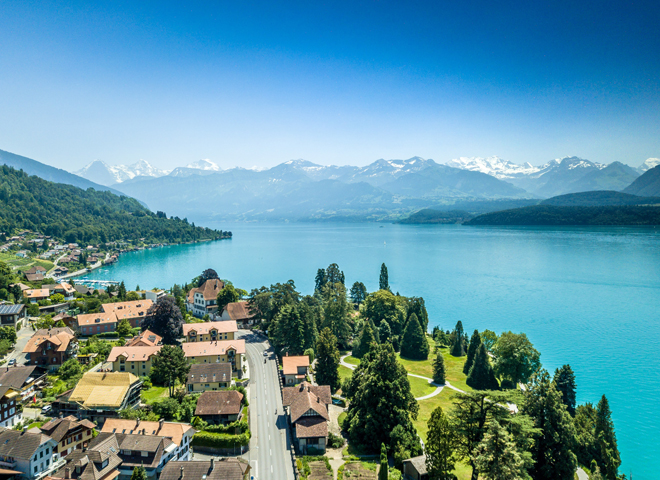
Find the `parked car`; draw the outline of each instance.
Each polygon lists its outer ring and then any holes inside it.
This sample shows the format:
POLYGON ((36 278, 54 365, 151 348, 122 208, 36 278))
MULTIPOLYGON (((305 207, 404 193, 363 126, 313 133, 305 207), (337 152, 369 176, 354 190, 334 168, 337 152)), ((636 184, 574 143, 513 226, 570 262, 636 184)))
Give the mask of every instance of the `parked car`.
POLYGON ((14 366, 16 363, 16 359, 10 359, 8 363, 9 366, 14 366))
POLYGON ((43 407, 42 406, 41 413, 43 414, 47 414, 51 412, 52 411, 52 407, 51 405, 47 405, 43 407))

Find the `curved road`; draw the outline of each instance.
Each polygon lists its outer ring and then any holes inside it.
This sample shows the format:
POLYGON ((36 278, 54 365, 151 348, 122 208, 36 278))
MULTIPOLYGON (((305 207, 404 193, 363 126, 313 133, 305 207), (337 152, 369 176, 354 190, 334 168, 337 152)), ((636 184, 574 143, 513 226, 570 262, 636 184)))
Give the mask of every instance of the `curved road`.
POLYGON ((286 419, 283 410, 276 361, 269 344, 263 335, 241 329, 238 336, 246 341, 246 353, 250 369, 250 385, 249 389, 250 415, 250 427, 252 434, 249 453, 246 455, 251 466, 251 476, 256 480, 285 480, 294 479, 291 450, 292 446, 286 419), (267 350, 267 356, 262 355, 267 350))

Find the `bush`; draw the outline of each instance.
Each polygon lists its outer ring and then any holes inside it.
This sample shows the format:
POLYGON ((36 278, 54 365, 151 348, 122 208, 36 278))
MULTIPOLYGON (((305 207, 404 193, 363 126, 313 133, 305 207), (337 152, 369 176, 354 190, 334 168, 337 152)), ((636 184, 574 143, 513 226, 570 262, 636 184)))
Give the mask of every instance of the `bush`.
POLYGON ((220 433, 206 432, 199 432, 194 435, 192 441, 192 446, 198 446, 216 448, 230 448, 248 445, 251 436, 249 431, 239 435, 232 435, 220 433))
POLYGON ((172 398, 166 398, 166 399, 153 403, 152 407, 154 412, 161 417, 163 417, 167 420, 174 420, 179 410, 179 404, 176 399, 172 398))
POLYGON ((246 420, 242 420, 237 422, 233 422, 227 425, 210 425, 206 426, 203 430, 208 432, 219 433, 231 434, 235 434, 237 428, 243 433, 247 432, 249 428, 248 424, 246 420))
POLYGON ((343 437, 336 435, 331 432, 329 432, 328 439, 328 447, 331 448, 341 448, 344 444, 345 442, 343 437))

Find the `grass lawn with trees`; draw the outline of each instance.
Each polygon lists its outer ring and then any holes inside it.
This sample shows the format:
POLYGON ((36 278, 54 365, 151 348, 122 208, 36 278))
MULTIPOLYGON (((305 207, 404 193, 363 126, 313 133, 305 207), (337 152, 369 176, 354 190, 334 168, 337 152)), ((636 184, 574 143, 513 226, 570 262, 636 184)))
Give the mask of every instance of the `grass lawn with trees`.
POLYGON ((155 402, 168 397, 168 388, 166 387, 153 386, 150 388, 142 391, 142 400, 147 404, 151 404, 155 402))
POLYGON ((338 370, 339 376, 342 381, 346 378, 350 377, 352 374, 352 370, 342 365, 339 365, 338 370))
POLYGON ((408 376, 408 380, 410 384, 413 395, 415 398, 422 397, 428 395, 432 393, 436 390, 436 387, 432 385, 426 380, 416 377, 408 376))
POLYGON ((352 356, 348 356, 343 360, 347 363, 356 366, 360 364, 360 359, 356 358, 352 356))

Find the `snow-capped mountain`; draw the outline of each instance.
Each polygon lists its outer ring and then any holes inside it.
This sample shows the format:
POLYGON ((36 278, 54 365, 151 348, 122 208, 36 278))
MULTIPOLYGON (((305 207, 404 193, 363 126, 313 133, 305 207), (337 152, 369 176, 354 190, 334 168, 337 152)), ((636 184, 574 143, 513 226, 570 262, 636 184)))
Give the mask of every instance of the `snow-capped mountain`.
POLYGON ((77 175, 100 184, 108 186, 120 183, 138 177, 150 177, 157 178, 168 174, 169 172, 154 167, 145 160, 141 160, 131 165, 124 165, 110 166, 101 160, 96 160, 74 173, 77 175))
POLYGON ((216 172, 222 170, 217 164, 213 162, 208 159, 202 159, 198 161, 187 165, 186 168, 203 170, 206 171, 214 171, 216 172))
POLYGON ((660 158, 649 158, 644 162, 643 162, 641 166, 637 168, 641 174, 653 168, 658 165, 660 165, 660 158))
POLYGON ((512 178, 517 176, 526 175, 530 175, 539 171, 541 167, 536 167, 527 162, 521 165, 500 158, 496 156, 486 158, 478 157, 462 157, 448 161, 446 165, 456 168, 484 173, 488 174, 497 178, 504 179, 512 178))

